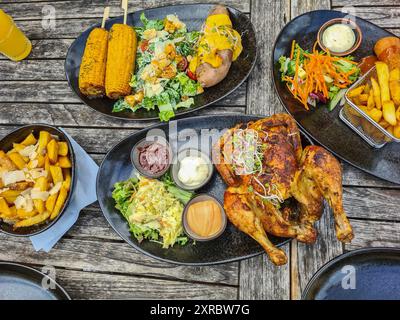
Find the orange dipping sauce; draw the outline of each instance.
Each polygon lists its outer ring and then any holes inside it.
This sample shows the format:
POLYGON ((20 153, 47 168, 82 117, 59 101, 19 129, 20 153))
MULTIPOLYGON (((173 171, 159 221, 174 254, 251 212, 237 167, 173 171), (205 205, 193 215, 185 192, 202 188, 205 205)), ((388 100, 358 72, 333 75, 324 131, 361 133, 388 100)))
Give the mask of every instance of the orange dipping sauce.
POLYGON ((210 200, 204 200, 192 204, 188 207, 186 216, 187 224, 191 231, 196 235, 203 238, 210 238, 214 236, 220 232, 224 225, 223 222, 223 213, 220 207, 216 201, 210 200))

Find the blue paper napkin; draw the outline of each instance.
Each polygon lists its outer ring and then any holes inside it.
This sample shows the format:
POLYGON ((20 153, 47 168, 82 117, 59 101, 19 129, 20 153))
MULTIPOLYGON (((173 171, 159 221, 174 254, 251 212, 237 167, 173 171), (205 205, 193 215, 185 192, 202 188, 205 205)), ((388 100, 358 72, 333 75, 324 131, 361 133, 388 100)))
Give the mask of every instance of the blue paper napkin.
POLYGON ((62 129, 61 129, 67 136, 70 140, 74 151, 76 160, 75 173, 76 182, 70 202, 66 210, 56 223, 47 230, 37 235, 30 237, 32 243, 35 250, 49 252, 53 247, 61 238, 76 222, 82 209, 97 200, 96 191, 96 178, 99 167, 97 165, 93 160, 77 142, 62 129))

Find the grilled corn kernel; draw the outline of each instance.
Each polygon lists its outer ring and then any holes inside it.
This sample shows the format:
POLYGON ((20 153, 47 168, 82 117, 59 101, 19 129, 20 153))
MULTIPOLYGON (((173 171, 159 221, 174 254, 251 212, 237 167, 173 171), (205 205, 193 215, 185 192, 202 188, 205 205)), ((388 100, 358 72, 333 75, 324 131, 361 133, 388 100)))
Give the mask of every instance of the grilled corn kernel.
POLYGON ((106 65, 108 41, 108 31, 100 28, 95 28, 89 35, 84 52, 80 68, 79 79, 79 87, 81 92, 88 97, 99 97, 105 95, 105 83, 106 65))

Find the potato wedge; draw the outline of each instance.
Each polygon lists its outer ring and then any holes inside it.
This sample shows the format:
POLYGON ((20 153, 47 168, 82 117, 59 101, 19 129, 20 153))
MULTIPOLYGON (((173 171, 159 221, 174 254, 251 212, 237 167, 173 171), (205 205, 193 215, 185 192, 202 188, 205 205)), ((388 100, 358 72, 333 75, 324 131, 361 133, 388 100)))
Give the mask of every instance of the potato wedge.
POLYGON ((51 174, 50 167, 51 167, 49 158, 47 154, 44 157, 44 167, 45 171, 47 171, 49 173, 47 177, 49 182, 53 181, 52 180, 52 176, 51 174))
POLYGON ((348 97, 351 98, 353 98, 361 95, 363 92, 365 88, 365 85, 362 85, 352 90, 348 93, 348 97))
POLYGON ((47 211, 44 212, 36 215, 30 218, 25 219, 18 222, 14 224, 14 227, 15 229, 23 227, 27 227, 39 224, 45 221, 50 217, 50 213, 47 211))
POLYGON ((54 208, 51 214, 50 219, 53 220, 58 216, 66 200, 68 192, 64 187, 61 187, 56 203, 54 208))
POLYGON ((0 150, 0 168, 1 166, 4 170, 11 171, 17 170, 17 166, 13 163, 9 157, 4 151, 0 150))
POLYGON ((26 146, 22 144, 14 143, 13 144, 13 149, 10 151, 14 150, 18 152, 19 152, 26 148, 26 146))
POLYGON ((380 126, 384 128, 386 128, 390 126, 390 125, 386 120, 382 119, 381 120, 379 123, 380 126))
POLYGON ((370 110, 374 108, 375 108, 376 104, 375 105, 375 100, 373 90, 370 90, 370 93, 368 97, 367 104, 367 109, 370 110))
POLYGON ((61 156, 67 156, 68 154, 68 146, 67 142, 58 142, 58 155, 61 156))
POLYGON ((11 160, 16 166, 19 170, 22 170, 26 165, 26 163, 23 157, 18 153, 13 153, 7 156, 11 159, 11 160))
POLYGON ((380 86, 379 85, 375 78, 372 77, 371 80, 372 89, 374 97, 375 102, 375 106, 379 109, 382 109, 381 94, 380 86))
POLYGON ((396 111, 393 101, 384 101, 383 104, 383 116, 386 121, 392 126, 394 126, 397 124, 396 111))
POLYGON ((27 211, 23 209, 16 209, 16 213, 18 218, 21 220, 33 217, 39 213, 36 210, 28 211, 27 211))
POLYGON ((47 153, 51 164, 53 164, 57 163, 58 157, 58 144, 55 139, 53 139, 48 143, 47 148, 47 153))
POLYGON ((392 70, 391 69, 389 76, 389 85, 391 97, 395 105, 399 106, 400 104, 400 68, 396 68, 392 70))
POLYGON ((399 124, 393 127, 393 134, 396 138, 400 139, 400 124, 399 124))
POLYGON ((49 196, 49 197, 46 201, 46 210, 50 212, 53 212, 55 206, 59 193, 60 192, 58 192, 54 194, 49 196))
POLYGON ((33 182, 29 181, 23 181, 11 184, 10 184, 6 187, 11 190, 23 191, 27 189, 28 188, 32 187, 34 184, 33 182))
POLYGON ((0 200, 0 216, 3 217, 10 217, 12 214, 12 212, 9 206, 8 205, 7 200, 6 202, 5 198, 1 197, 0 200))
POLYGON ((399 106, 396 112, 396 117, 399 122, 400 120, 400 106, 399 106))
POLYGON ((376 108, 371 109, 373 110, 369 110, 367 114, 376 122, 379 123, 379 122, 382 118, 382 111, 376 108))
POLYGON ((61 168, 71 168, 72 166, 72 164, 69 158, 69 157, 60 156, 58 159, 58 163, 61 168))
POLYGON ((63 180, 62 186, 68 191, 70 191, 71 185, 71 170, 67 168, 66 168, 62 170, 63 172, 64 182, 63 180))
POLYGON ((360 94, 359 97, 361 103, 363 104, 367 104, 367 102, 369 98, 369 94, 360 94))
POLYGON ((375 63, 378 77, 378 80, 381 92, 381 98, 382 104, 386 101, 390 101, 391 99, 389 85, 389 68, 387 64, 379 61, 375 63))
POLYGON ((26 146, 33 145, 37 143, 37 140, 33 134, 34 133, 30 133, 21 143, 21 144, 26 146))
POLYGON ((38 154, 42 154, 43 155, 46 148, 51 139, 51 136, 49 132, 45 131, 40 131, 39 135, 39 139, 38 144, 39 142, 38 150, 38 154))
MULTIPOLYGON (((35 188, 39 189, 41 191, 46 191, 48 187, 48 182, 46 177, 39 177, 36 181, 34 187, 35 188)), ((39 213, 43 213, 45 210, 45 202, 42 200, 38 199, 34 199, 33 202, 36 209, 39 213)))
POLYGON ((13 203, 20 194, 21 194, 22 190, 7 190, 0 193, 0 197, 2 197, 6 200, 8 204, 13 204, 13 203))
POLYGON ((56 184, 59 182, 63 182, 63 177, 62 168, 58 166, 50 166, 50 171, 52 178, 53 183, 56 184))

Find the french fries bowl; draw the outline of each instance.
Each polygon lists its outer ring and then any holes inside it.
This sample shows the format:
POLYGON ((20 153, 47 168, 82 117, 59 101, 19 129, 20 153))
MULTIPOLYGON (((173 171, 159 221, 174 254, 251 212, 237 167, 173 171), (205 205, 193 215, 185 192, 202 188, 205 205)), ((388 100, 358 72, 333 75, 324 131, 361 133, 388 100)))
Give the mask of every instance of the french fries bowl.
POLYGON ((382 148, 387 142, 400 142, 400 105, 398 105, 398 97, 400 90, 400 81, 398 81, 399 75, 397 70, 389 70, 388 66, 382 62, 377 62, 375 67, 370 70, 348 89, 345 95, 346 103, 347 121, 351 121, 351 127, 371 145, 377 148, 382 148), (359 116, 357 117, 349 118, 348 114, 354 114, 359 116))
POLYGON ((38 166, 43 168, 48 172, 47 179, 36 179, 35 183, 19 182, 8 185, 7 190, 0 180, 0 188, 7 191, 0 193, 0 231, 9 235, 23 237, 29 237, 40 233, 50 228, 62 216, 69 204, 73 192, 75 181, 75 156, 71 143, 66 135, 56 127, 44 124, 34 124, 21 127, 5 136, 0 142, 0 165, 11 170, 20 170, 22 166, 29 169, 38 166), (53 178, 62 184, 59 192, 43 200, 33 200, 34 209, 28 212, 23 209, 17 209, 12 204, 21 193, 29 187, 39 191, 47 191, 50 181, 54 184, 53 178), (38 154, 35 161, 23 156, 18 151, 30 145, 38 144, 37 150, 38 154), (45 149, 46 155, 38 155, 45 149), (13 224, 9 224, 16 219, 19 219, 13 224))

